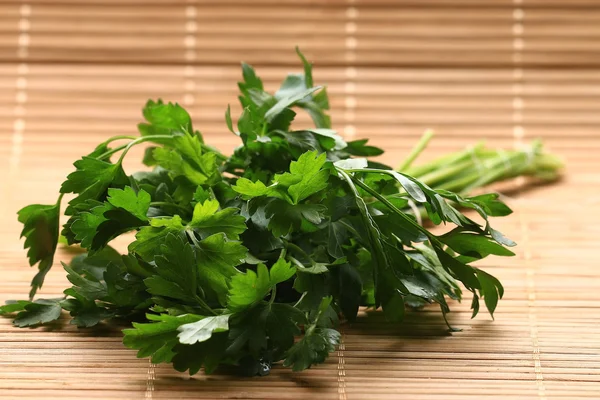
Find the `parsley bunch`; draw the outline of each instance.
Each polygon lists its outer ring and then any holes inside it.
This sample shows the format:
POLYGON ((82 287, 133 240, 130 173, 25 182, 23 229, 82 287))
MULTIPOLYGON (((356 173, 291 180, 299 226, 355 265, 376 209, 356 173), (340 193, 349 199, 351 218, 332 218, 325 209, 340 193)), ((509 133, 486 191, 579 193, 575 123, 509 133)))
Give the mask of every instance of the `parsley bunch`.
POLYGON ((380 308, 390 321, 401 321, 406 308, 438 303, 444 316, 449 310, 446 297, 461 300, 461 285, 473 294, 473 317, 478 313, 480 297, 491 314, 504 292, 498 279, 469 263, 490 255, 511 256, 510 246, 516 244, 491 227, 487 217, 508 215, 512 211, 492 193, 467 198, 446 190, 435 190, 411 176, 362 157, 381 155, 382 150, 368 145, 366 139, 346 142, 331 129, 326 88, 313 85, 312 65, 299 53, 305 73, 289 75, 275 94, 267 93, 252 67, 243 63, 239 97, 243 110, 235 128, 228 108, 225 117, 229 130, 240 138, 241 144, 229 158, 205 143, 200 132, 194 129, 189 115, 180 105, 149 100, 142 112, 146 121, 138 125, 140 137, 114 136, 74 163, 75 171, 67 176, 55 205, 29 205, 18 212, 30 264, 38 266, 28 301, 13 301, 0 308, 1 313, 14 314, 14 324, 23 328, 58 320, 62 310, 68 311, 77 327, 90 327, 114 318, 132 322, 123 332, 125 346, 138 350, 138 357, 151 357, 154 363, 169 362, 178 370, 196 374, 203 367, 208 374, 221 364, 239 365, 249 374, 266 374, 273 362, 281 361, 297 372, 324 361, 340 341, 339 317, 352 322, 361 306, 380 308), (60 232, 69 245, 77 245, 87 251, 62 264, 72 285, 64 291, 64 298, 32 300, 53 263, 59 237, 60 204, 64 194, 72 194, 64 212, 67 218, 60 232), (149 170, 131 173, 123 168, 123 160, 133 146, 147 144, 144 160, 149 170), (443 235, 435 235, 419 224, 409 205, 423 208, 432 222, 456 226, 443 235), (110 240, 133 231, 127 254, 120 254, 109 246, 110 240), (293 129, 291 125, 298 110, 309 113, 316 127, 293 129), (474 209, 481 218, 481 224, 462 214, 457 207, 474 209))

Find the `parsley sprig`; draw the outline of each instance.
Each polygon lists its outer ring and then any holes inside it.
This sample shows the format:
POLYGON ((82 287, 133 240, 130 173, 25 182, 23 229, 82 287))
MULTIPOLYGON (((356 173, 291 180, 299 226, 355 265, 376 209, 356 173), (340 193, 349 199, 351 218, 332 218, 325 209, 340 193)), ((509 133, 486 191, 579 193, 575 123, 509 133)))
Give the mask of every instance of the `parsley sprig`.
MULTIPOLYGON (((473 317, 477 314, 481 297, 492 315, 504 290, 497 278, 470 264, 489 255, 510 256, 513 242, 491 227, 488 217, 508 215, 512 211, 493 194, 467 197, 445 190, 433 189, 424 181, 361 157, 380 155, 383 151, 360 140, 346 142, 331 129, 326 88, 313 85, 312 65, 299 53, 305 73, 289 75, 275 94, 268 93, 252 67, 243 63, 239 98, 243 111, 235 126, 228 107, 225 117, 227 128, 240 138, 241 144, 229 158, 205 143, 200 132, 194 129, 190 116, 180 105, 150 100, 143 109, 145 121, 138 125, 140 137, 114 136, 74 163, 75 169, 62 184, 56 205, 29 205, 18 212, 30 264, 39 266, 28 301, 9 302, 0 312, 13 315, 16 326, 34 326, 56 320, 65 309, 78 327, 90 327, 116 318, 131 321, 131 327, 124 330, 124 344, 156 363, 169 361, 177 370, 197 373, 202 367, 208 374, 222 364, 238 365, 250 374, 266 374, 272 362, 280 361, 298 371, 324 361, 339 342, 338 319, 355 320, 360 306, 381 308, 390 321, 401 321, 406 308, 438 303, 444 316, 450 310, 446 298, 461 299, 461 285, 473 294, 473 317), (62 233, 68 244, 86 249, 63 266, 72 285, 64 291, 65 298, 32 300, 54 260, 59 234, 60 203, 64 194, 69 196, 62 233), (122 163, 132 146, 147 145, 143 163, 152 168, 134 173, 125 170, 122 163), (450 224, 456 228, 438 236, 419 224, 409 202, 420 207, 434 224, 450 224), (129 232, 136 232, 124 255, 109 246, 112 239, 129 232), (292 126, 297 110, 309 113, 315 127, 298 129, 292 126), (457 207, 475 209, 479 223, 462 213, 457 207)), ((422 174, 436 173, 423 168, 422 174)))

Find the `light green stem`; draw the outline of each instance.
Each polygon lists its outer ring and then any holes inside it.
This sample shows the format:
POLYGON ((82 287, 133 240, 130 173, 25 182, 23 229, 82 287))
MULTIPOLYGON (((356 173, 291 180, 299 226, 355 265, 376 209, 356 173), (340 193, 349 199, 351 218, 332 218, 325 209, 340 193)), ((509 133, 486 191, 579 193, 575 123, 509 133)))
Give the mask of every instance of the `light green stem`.
POLYGON ((466 161, 462 161, 453 165, 448 166, 434 170, 429 173, 419 176, 415 176, 419 181, 429 186, 433 186, 437 183, 441 181, 442 182, 448 178, 460 175, 462 172, 473 168, 473 162, 468 160, 466 161))
POLYGON ((479 154, 479 153, 483 147, 483 142, 481 142, 472 147, 465 149, 461 151, 449 154, 437 159, 422 165, 412 167, 403 172, 413 177, 418 178, 423 175, 455 163, 472 158, 472 153, 479 154))
POLYGON ((123 161, 126 155, 130 149, 136 145, 141 143, 158 139, 170 139, 173 137, 169 135, 148 135, 150 136, 145 136, 139 137, 136 139, 128 143, 121 154, 119 159, 116 164, 122 164, 123 161))
POLYGON ((540 141, 534 141, 527 150, 496 150, 484 148, 482 144, 459 152, 448 155, 420 166, 413 167, 403 171, 435 189, 443 189, 453 191, 466 196, 473 190, 492 183, 523 175, 533 176, 546 180, 556 179, 563 164, 558 157, 541 151, 541 145, 540 141))
POLYGON ((428 129, 424 133, 417 144, 413 148, 409 154, 398 168, 398 172, 404 172, 424 150, 433 136, 433 131, 428 129))
POLYGON ((114 154, 126 148, 127 146, 128 145, 123 145, 112 149, 104 153, 97 157, 98 160, 104 160, 109 158, 114 154))
POLYGON ((107 145, 114 141, 120 140, 124 140, 126 139, 130 140, 134 140, 138 137, 135 136, 125 135, 118 135, 110 138, 105 141, 104 144, 108 144, 107 145))

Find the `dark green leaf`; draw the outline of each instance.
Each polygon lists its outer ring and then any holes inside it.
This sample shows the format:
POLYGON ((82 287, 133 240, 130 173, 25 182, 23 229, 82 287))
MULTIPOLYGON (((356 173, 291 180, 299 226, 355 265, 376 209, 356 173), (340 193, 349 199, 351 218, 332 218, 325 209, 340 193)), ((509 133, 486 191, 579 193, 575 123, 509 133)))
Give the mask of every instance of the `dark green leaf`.
POLYGON ((147 317, 151 322, 147 323, 133 323, 133 328, 123 330, 124 335, 123 340, 124 345, 130 348, 138 350, 137 358, 151 357, 153 363, 170 362, 175 354, 172 349, 179 343, 177 330, 180 326, 201 320, 204 317, 197 315, 189 314, 178 316, 172 316, 164 314, 158 315, 148 314, 147 317))
POLYGON ((345 151, 352 155, 357 156, 365 157, 374 156, 382 155, 384 151, 382 149, 372 146, 367 146, 368 139, 363 139, 361 140, 357 140, 348 142, 345 151))
POLYGON ((296 48, 296 52, 300 58, 303 64, 304 68, 304 81, 307 88, 313 87, 312 68, 312 64, 309 63, 305 57, 301 52, 297 46, 296 48))
POLYGON ((338 290, 338 303, 341 310, 345 317, 350 321, 355 320, 361 302, 362 290, 362 281, 359 273, 355 268, 348 264, 343 264, 333 270, 334 274, 337 278, 338 290))
POLYGON ((169 219, 165 218, 154 218, 150 219, 150 226, 143 227, 136 235, 136 240, 129 245, 129 251, 137 254, 144 260, 148 262, 153 261, 155 255, 161 254, 159 250, 161 244, 170 233, 178 235, 182 235, 185 228, 180 217, 176 215, 169 219))
POLYGON ((503 297, 504 291, 503 287, 497 278, 479 269, 477 271, 477 276, 481 285, 481 292, 484 298, 485 303, 488 310, 492 316, 497 306, 498 299, 503 297))
POLYGON ((28 304, 21 303, 18 305, 23 307, 23 310, 18 313, 13 322, 16 327, 29 327, 47 323, 54 321, 60 318, 62 307, 61 309, 60 302, 62 299, 58 299, 39 299, 34 302, 28 302, 28 304))
POLYGON ((508 206, 502 202, 498 200, 498 194, 494 193, 489 193, 481 195, 468 198, 468 200, 476 203, 483 207, 486 213, 490 216, 506 216, 512 214, 512 210, 508 206))
POLYGON ((190 303, 195 303, 199 295, 198 290, 198 275, 195 255, 192 246, 181 237, 170 233, 165 238, 160 245, 160 254, 155 257, 156 268, 155 275, 145 279, 144 282, 148 288, 149 293, 160 296, 173 298, 190 303))
POLYGON ((294 344, 294 337, 300 334, 299 325, 303 325, 307 323, 304 313, 297 308, 290 305, 273 303, 270 308, 266 323, 268 336, 273 341, 275 348, 275 358, 277 359, 294 344))
POLYGON ((106 284, 103 282, 84 277, 72 269, 64 263, 62 263, 64 268, 68 272, 67 279, 74 285, 71 289, 79 295, 84 298, 92 301, 97 299, 100 300, 107 298, 107 291, 106 284))
POLYGON ((340 340, 340 336, 339 332, 333 329, 321 328, 315 328, 311 331, 306 333, 304 337, 290 348, 286 355, 283 366, 291 366, 293 371, 301 371, 307 369, 316 364, 323 363, 328 356, 330 352, 334 351, 340 340))
POLYGON ((502 256, 513 256, 514 253, 499 244, 484 236, 471 233, 465 233, 458 231, 453 231, 438 238, 453 250, 465 256, 471 257, 475 259, 480 259, 486 257, 491 254, 502 256))
POLYGON ((227 241, 226 237, 223 233, 210 236, 198 243, 195 248, 198 268, 198 276, 205 290, 206 294, 218 300, 222 306, 226 306, 229 283, 232 276, 239 272, 235 267, 240 264, 247 254, 247 249, 240 242, 227 241))
POLYGON ((331 256, 336 258, 340 258, 344 256, 343 245, 347 243, 348 237, 348 231, 346 226, 341 222, 330 222, 329 226, 328 235, 328 251, 331 256))
POLYGON ((42 286, 47 272, 51 269, 58 241, 59 233, 59 212, 60 202, 54 205, 42 205, 36 204, 27 206, 18 211, 18 220, 24 225, 20 236, 26 238, 24 246, 28 250, 27 255, 31 266, 39 263, 38 267, 39 271, 32 280, 31 285, 30 298, 33 298, 37 290, 42 286))
POLYGON ((62 185, 60 189, 60 193, 75 193, 79 195, 69 202, 69 206, 66 211, 66 215, 74 215, 77 205, 92 200, 102 201, 109 187, 122 187, 129 184, 129 180, 125 174, 120 163, 113 164, 93 158, 84 156, 83 158, 75 162, 76 171, 68 175, 66 180, 62 185))
POLYGON ((0 315, 10 314, 13 313, 25 310, 26 306, 33 303, 32 301, 20 300, 7 300, 4 306, 0 306, 0 315))
POLYGON ((240 313, 235 314, 231 317, 230 321, 229 338, 231 343, 226 351, 230 354, 243 353, 246 346, 254 358, 258 358, 260 354, 267 346, 267 338, 266 327, 267 317, 270 312, 270 305, 262 303, 255 306, 240 313))
POLYGON ((284 236, 293 231, 299 231, 304 221, 308 221, 312 224, 319 224, 325 217, 327 209, 326 206, 319 204, 306 204, 306 203, 294 205, 288 203, 282 200, 276 199, 268 204, 265 209, 265 214, 269 221, 268 226, 275 236, 284 236))
POLYGON ((187 345, 179 344, 175 346, 175 355, 172 360, 174 369, 181 372, 188 370, 190 375, 196 374, 203 366, 205 374, 211 374, 225 357, 225 352, 227 348, 228 340, 227 332, 214 333, 210 339, 206 341, 196 343, 193 345, 187 345))
POLYGON ((226 124, 231 133, 235 133, 234 129, 233 128, 233 122, 232 122, 230 106, 228 105, 227 109, 225 113, 225 118, 226 124))

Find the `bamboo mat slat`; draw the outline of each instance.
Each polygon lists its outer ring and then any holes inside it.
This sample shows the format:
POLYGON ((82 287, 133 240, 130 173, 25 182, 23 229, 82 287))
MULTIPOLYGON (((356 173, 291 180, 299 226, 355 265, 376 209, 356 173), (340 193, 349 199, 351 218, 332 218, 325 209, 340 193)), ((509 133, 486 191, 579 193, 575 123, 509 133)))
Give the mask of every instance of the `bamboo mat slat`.
POLYGON ((308 55, 328 65, 378 65, 390 67, 401 65, 418 65, 464 67, 469 65, 486 66, 512 66, 515 48, 527 48, 520 60, 523 65, 549 67, 558 66, 571 68, 598 65, 597 25, 600 20, 600 12, 593 2, 569 2, 569 6, 558 7, 556 2, 535 2, 530 5, 524 1, 515 12, 517 3, 505 0, 482 5, 478 2, 387 2, 375 3, 360 1, 311 2, 311 6, 296 2, 283 3, 276 7, 270 2, 247 4, 243 2, 190 2, 179 4, 150 3, 140 8, 135 1, 109 5, 104 2, 80 3, 74 8, 70 2, 28 2, 25 10, 17 2, 0 5, 6 28, 0 31, 0 43, 7 51, 0 54, 3 60, 15 61, 19 43, 28 45, 28 57, 33 62, 112 63, 237 64, 240 58, 262 64, 289 64, 295 61, 294 54, 285 54, 285 50, 297 44, 306 49, 308 55), (522 30, 514 24, 519 21, 527 22, 527 30, 522 30), (244 41, 236 40, 242 34, 244 41))
MULTIPOLYGON (((426 128, 434 128, 438 134, 421 159, 427 160, 485 139, 490 146, 515 147, 538 137, 567 161, 564 180, 553 186, 529 185, 521 179, 501 186, 516 213, 496 222, 496 227, 518 242, 517 257, 491 259, 481 263, 504 282, 506 291, 493 320, 484 314, 471 321, 466 298, 463 304, 452 304, 451 323, 463 331, 450 334, 436 309, 408 313, 405 324, 387 324, 379 313, 363 313, 357 322, 343 327, 343 343, 325 364, 299 374, 277 367, 265 378, 240 378, 221 373, 188 377, 164 365, 154 366, 122 346, 118 326, 88 332, 67 324, 66 315, 61 327, 20 330, 0 318, 0 399, 312 399, 597 399, 600 392, 600 278, 597 253, 600 230, 600 1, 592 0, 260 0, 251 3, 238 0, 89 0, 0 1, 0 169, 5 173, 0 182, 0 301, 25 297, 33 270, 27 266, 15 214, 24 204, 54 202, 60 181, 71 171, 73 161, 109 135, 134 133, 142 105, 149 97, 177 101, 188 108, 207 141, 229 153, 239 142, 225 130, 223 113, 228 103, 237 116, 236 88, 241 60, 255 64, 268 89, 274 90, 287 72, 300 70, 293 48, 297 44, 315 64, 315 82, 328 84, 335 128, 348 139, 367 137, 389 151, 380 160, 393 165, 404 156, 426 128)), ((69 282, 57 267, 48 274, 41 296, 58 296, 69 282)), ((134 171, 140 163, 128 160, 125 170, 134 171)), ((71 256, 62 249, 56 260, 67 260, 71 256)), ((308 123, 308 117, 298 115, 298 124, 308 123)))

